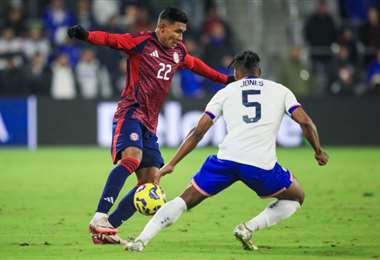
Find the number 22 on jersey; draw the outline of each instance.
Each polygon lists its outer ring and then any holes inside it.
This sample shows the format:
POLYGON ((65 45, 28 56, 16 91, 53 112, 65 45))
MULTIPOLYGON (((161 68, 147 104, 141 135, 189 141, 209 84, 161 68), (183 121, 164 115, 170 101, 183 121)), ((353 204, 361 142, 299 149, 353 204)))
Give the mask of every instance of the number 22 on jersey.
POLYGON ((170 73, 172 69, 172 65, 170 64, 159 63, 160 68, 159 69, 157 73, 157 77, 158 79, 169 80, 168 74, 170 73))

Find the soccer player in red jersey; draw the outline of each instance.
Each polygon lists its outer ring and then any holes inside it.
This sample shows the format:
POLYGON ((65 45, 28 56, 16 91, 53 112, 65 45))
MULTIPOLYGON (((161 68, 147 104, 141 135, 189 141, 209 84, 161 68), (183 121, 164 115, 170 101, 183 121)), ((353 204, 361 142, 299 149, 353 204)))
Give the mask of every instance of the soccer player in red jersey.
POLYGON ((134 214, 136 210, 133 204, 133 196, 137 186, 149 182, 154 182, 158 175, 159 169, 164 164, 157 141, 156 131, 159 112, 169 90, 173 76, 178 69, 187 68, 198 74, 216 82, 227 84, 234 80, 233 76, 229 77, 216 71, 197 58, 190 55, 182 41, 183 35, 186 30, 188 18, 184 12, 176 8, 166 8, 160 13, 155 32, 142 32, 135 34, 114 34, 98 31, 87 32, 79 24, 68 29, 68 36, 97 45, 110 47, 125 52, 128 56, 127 61, 126 84, 117 107, 113 122, 113 134, 111 151, 113 163, 119 163, 110 173, 106 183, 95 214, 91 221, 89 226, 94 243, 121 243, 120 238, 117 234, 117 228, 134 214), (128 176, 136 171, 138 182, 136 187, 129 191, 119 204, 116 210, 108 217, 108 213, 116 199, 128 176))

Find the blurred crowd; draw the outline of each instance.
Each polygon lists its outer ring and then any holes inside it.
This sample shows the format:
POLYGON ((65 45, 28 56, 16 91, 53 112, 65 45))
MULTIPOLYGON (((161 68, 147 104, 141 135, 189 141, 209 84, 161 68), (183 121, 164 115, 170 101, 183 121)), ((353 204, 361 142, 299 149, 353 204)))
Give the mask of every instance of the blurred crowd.
MULTIPOLYGON (((68 39, 66 32, 68 27, 79 23, 88 30, 98 30, 116 33, 136 32, 148 30, 153 31, 159 11, 150 1, 110 0, 45 0, 9 0, 7 5, 3 7, 0 23, 0 96, 9 95, 27 95, 50 96, 55 99, 66 99, 82 98, 86 99, 118 97, 125 84, 126 58, 120 52, 107 48, 94 46, 74 40, 68 39)), ((199 28, 193 28, 189 23, 185 41, 190 52, 201 57, 214 68, 227 73, 226 65, 230 62, 235 52, 231 30, 226 22, 218 16, 215 4, 211 1, 205 1, 205 19, 199 28)), ((173 95, 198 98, 217 91, 224 86, 206 81, 187 70, 182 70, 175 78, 173 85, 173 95)))
POLYGON ((290 51, 290 55, 284 61, 280 67, 278 75, 278 80, 293 90, 298 96, 319 95, 332 95, 347 96, 380 94, 380 20, 379 16, 380 0, 339 0, 338 9, 340 17, 333 16, 329 9, 329 2, 325 0, 316 0, 315 11, 306 18, 303 29, 304 41, 308 49, 308 64, 302 61, 302 49, 298 46, 293 46, 290 51))
MULTIPOLYGON (((88 30, 99 30, 116 33, 135 32, 154 29, 159 10, 153 1, 145 0, 3 0, 0 9, 0 96, 11 95, 28 95, 49 96, 55 99, 69 99, 82 98, 86 99, 118 97, 125 84, 126 57, 120 52, 107 48, 94 46, 69 39, 66 34, 67 28, 75 24, 80 24, 88 30)), ((380 94, 380 20, 379 16, 380 0, 339 0, 339 17, 330 13, 328 2, 324 0, 314 0, 317 4, 314 12, 306 17, 303 30, 305 44, 291 47, 289 54, 280 64, 276 64, 278 73, 272 77, 292 89, 297 96, 322 95, 367 95, 380 94), (302 59, 304 53, 308 53, 308 59, 302 59)), ((233 73, 226 68, 237 51, 236 37, 228 23, 218 13, 217 6, 213 0, 204 0, 203 5, 203 21, 197 26, 193 25, 191 17, 184 40, 190 53, 201 58, 209 65, 223 73, 233 73)), ((180 97, 199 98, 214 93, 224 86, 206 80, 186 70, 180 70, 173 81, 172 95, 180 97)))

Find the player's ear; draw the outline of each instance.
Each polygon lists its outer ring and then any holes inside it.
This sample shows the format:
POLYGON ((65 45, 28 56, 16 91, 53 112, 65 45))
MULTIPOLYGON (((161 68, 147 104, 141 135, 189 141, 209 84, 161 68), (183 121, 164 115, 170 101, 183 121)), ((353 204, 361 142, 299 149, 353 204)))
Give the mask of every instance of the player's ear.
POLYGON ((260 77, 262 73, 262 71, 260 67, 258 69, 258 77, 260 77))

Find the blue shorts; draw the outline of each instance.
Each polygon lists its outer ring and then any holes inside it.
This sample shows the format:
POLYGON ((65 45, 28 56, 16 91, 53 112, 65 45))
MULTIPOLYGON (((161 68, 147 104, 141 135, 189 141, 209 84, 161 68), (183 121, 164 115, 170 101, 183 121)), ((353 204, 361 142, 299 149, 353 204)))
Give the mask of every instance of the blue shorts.
POLYGON ((127 111, 123 117, 118 120, 113 122, 113 133, 111 151, 113 163, 116 164, 121 158, 121 152, 125 149, 129 147, 136 147, 141 149, 143 154, 141 162, 139 168, 154 167, 161 168, 165 164, 159 149, 158 139, 156 135, 148 130, 141 122, 136 119, 132 118, 134 110, 133 108, 127 111))
POLYGON ((240 180, 250 188, 256 192, 259 197, 269 197, 275 195, 288 188, 289 188, 292 183, 292 176, 289 171, 281 167, 277 162, 272 170, 266 170, 256 167, 227 160, 219 159, 214 155, 208 157, 200 169, 193 178, 192 185, 201 193, 207 196, 214 195, 225 189, 235 182, 240 180))

